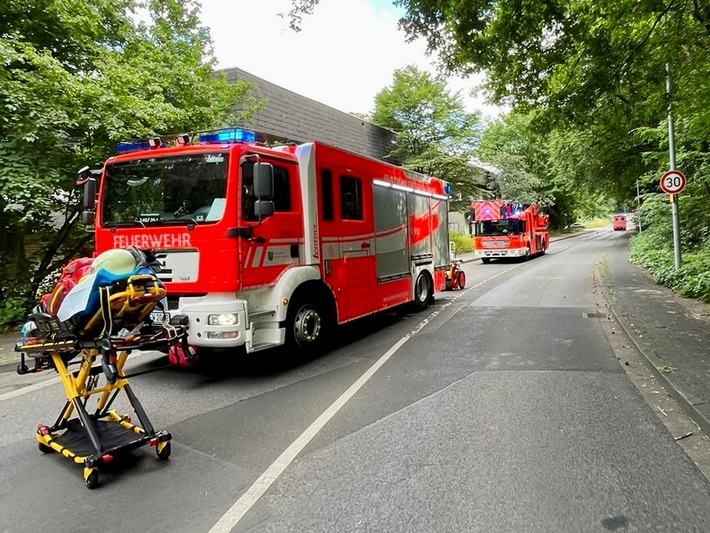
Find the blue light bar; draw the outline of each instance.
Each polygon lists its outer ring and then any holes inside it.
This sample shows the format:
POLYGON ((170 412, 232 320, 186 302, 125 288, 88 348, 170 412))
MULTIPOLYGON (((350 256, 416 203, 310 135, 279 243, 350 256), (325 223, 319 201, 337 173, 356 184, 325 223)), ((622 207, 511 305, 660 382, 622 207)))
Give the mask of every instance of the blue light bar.
POLYGON ((116 148, 116 153, 121 154, 143 150, 147 150, 151 148, 148 140, 143 141, 125 142, 119 142, 116 148))
POLYGON ((221 143, 256 142, 256 134, 251 131, 234 128, 202 134, 199 137, 199 142, 211 144, 216 143, 221 143))
POLYGON ((162 148, 166 147, 166 145, 162 143, 159 137, 149 138, 149 139, 134 141, 122 141, 117 144, 117 153, 120 154, 144 150, 162 148))

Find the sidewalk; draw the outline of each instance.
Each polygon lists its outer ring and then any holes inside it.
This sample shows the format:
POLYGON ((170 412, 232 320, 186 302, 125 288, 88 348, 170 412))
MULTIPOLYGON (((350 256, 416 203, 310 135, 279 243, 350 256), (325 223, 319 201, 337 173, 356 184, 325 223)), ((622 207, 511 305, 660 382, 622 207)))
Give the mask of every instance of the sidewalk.
POLYGON ((614 316, 639 352, 645 357, 649 367, 683 409, 701 428, 706 435, 710 435, 710 304, 678 296, 670 290, 658 285, 639 267, 630 264, 627 259, 627 240, 620 240, 618 245, 608 252, 606 260, 605 292, 614 316))
POLYGON ((14 351, 15 343, 20 340, 19 327, 17 331, 4 334, 0 334, 0 372, 11 370, 14 371, 20 360, 19 353, 14 351))

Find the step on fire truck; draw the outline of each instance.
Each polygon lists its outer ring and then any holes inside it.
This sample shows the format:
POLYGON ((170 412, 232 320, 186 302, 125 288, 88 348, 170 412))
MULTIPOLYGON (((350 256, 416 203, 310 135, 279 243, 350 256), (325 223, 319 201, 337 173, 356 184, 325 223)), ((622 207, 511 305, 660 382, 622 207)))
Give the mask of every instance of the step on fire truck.
POLYGON ((535 256, 544 254, 549 246, 548 217, 540 212, 540 208, 537 204, 529 205, 499 200, 490 200, 486 201, 476 201, 471 204, 470 216, 472 221, 474 248, 474 257, 479 258, 484 264, 495 258, 519 258, 528 259, 535 256))
POLYGON ((236 128, 118 144, 118 155, 109 158, 100 170, 83 169, 85 225, 94 227, 96 252, 133 246, 152 250, 162 265, 159 276, 168 291, 166 314, 189 316, 189 344, 194 347, 226 348, 244 346, 248 353, 288 343, 298 351, 319 348, 334 326, 406 303, 423 309, 433 301, 434 292, 445 289, 445 271, 449 267, 448 238, 448 183, 317 142, 276 147, 257 141, 257 133, 236 128))

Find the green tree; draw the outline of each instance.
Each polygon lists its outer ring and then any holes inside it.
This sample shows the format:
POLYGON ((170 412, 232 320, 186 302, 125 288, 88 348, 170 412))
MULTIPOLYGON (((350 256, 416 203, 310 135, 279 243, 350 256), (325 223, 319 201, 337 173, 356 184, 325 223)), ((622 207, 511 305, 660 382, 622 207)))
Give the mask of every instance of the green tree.
POLYGON ((410 38, 426 38, 431 51, 436 52, 449 71, 464 73, 484 70, 488 76, 488 89, 494 100, 510 102, 518 109, 534 108, 538 114, 537 130, 547 132, 557 128, 563 136, 569 133, 596 171, 579 173, 582 178, 606 194, 618 197, 632 194, 636 179, 653 168, 657 174, 668 166, 667 145, 633 134, 645 128, 660 128, 666 131, 665 118, 670 100, 678 120, 678 152, 693 150, 696 167, 706 156, 710 113, 706 104, 710 89, 710 8, 706 2, 676 0, 639 2, 634 0, 555 0, 544 2, 465 0, 395 0, 396 4, 405 8, 405 14, 400 23, 410 38), (669 100, 666 90, 666 64, 670 65, 673 91, 669 100))
POLYGON ((392 85, 381 90, 375 97, 375 108, 371 119, 373 123, 397 132, 397 142, 389 157, 401 163, 404 167, 447 180, 454 185, 454 192, 468 197, 478 188, 481 172, 467 164, 479 142, 482 129, 479 115, 466 112, 459 94, 449 94, 445 82, 411 65, 394 71, 392 85))
POLYGON ((239 103, 246 118, 257 105, 247 94, 249 86, 242 83, 230 84, 215 72, 209 33, 198 22, 198 3, 192 0, 151 0, 144 4, 131 0, 92 0, 70 3, 59 0, 8 0, 0 10, 0 109, 0 251, 0 324, 20 318, 32 301, 44 280, 70 257, 86 252, 91 237, 76 223, 81 210, 73 183, 77 168, 102 161, 113 152, 117 140, 212 127, 239 120, 233 109, 239 103))

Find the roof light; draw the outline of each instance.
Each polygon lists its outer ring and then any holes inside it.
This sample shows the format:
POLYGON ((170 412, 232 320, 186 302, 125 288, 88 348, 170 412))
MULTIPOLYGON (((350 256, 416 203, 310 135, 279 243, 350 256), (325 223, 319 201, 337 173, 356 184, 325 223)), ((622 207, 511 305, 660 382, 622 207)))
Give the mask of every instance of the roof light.
POLYGON ((180 134, 175 137, 175 146, 185 146, 190 144, 190 136, 187 134, 180 134))
POLYGON ((136 141, 122 141, 118 143, 116 150, 117 154, 122 154, 136 151, 154 149, 164 147, 161 143, 161 139, 157 137, 151 139, 136 141))
POLYGON ((147 141, 137 141, 135 142, 119 142, 116 149, 117 153, 121 154, 131 152, 142 150, 147 150, 151 148, 147 141))
POLYGON ((234 128, 222 130, 201 134, 198 139, 202 143, 227 143, 250 142, 256 142, 256 133, 246 130, 234 128))

